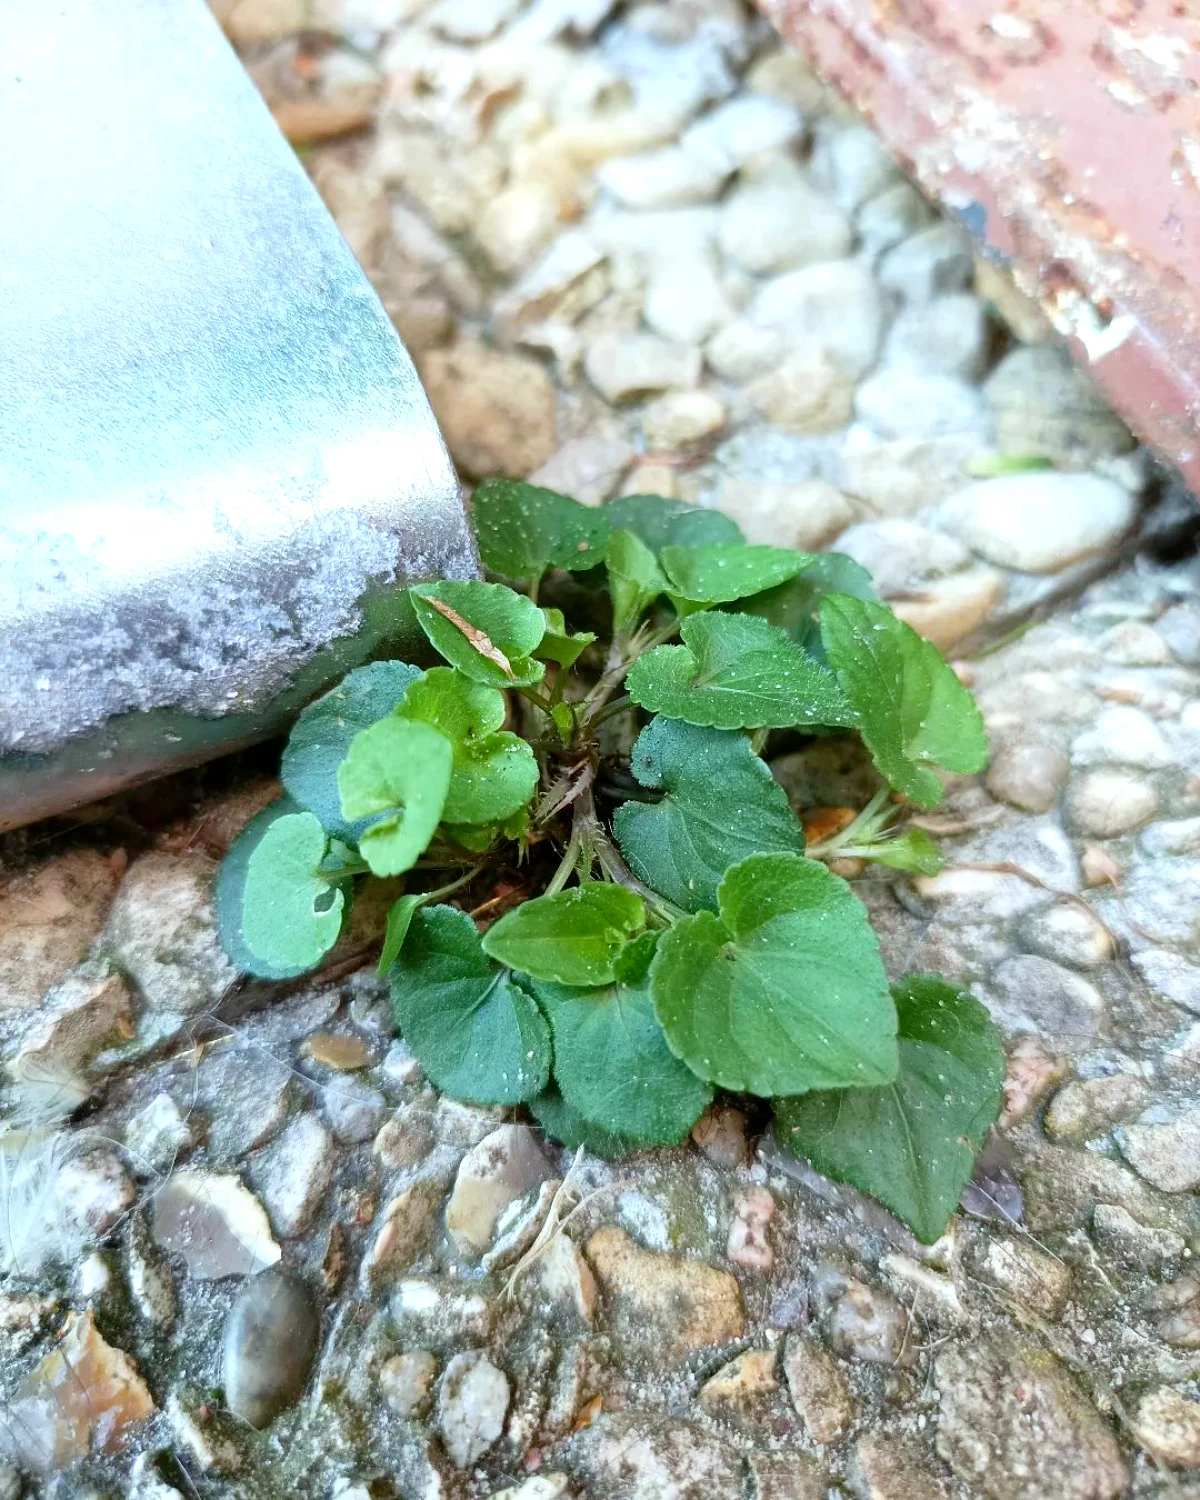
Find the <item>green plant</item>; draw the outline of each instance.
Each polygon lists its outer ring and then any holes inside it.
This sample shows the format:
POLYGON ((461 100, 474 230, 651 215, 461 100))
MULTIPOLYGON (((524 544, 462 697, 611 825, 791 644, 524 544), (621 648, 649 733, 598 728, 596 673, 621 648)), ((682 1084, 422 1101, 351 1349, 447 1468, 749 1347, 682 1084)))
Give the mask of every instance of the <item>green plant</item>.
POLYGON ((379 969, 389 977, 398 1027, 434 1084, 462 1101, 526 1106, 552 1137, 608 1155, 683 1140, 718 1088, 773 1099, 780 1139, 833 1175, 879 1197, 928 1241, 941 1233, 998 1109, 1004 1057, 987 1014, 967 993, 925 975, 889 987, 865 907, 828 862, 853 858, 931 874, 941 866, 936 846, 904 813, 939 803, 944 789, 934 767, 974 773, 987 758, 981 719, 969 694, 937 652, 874 597, 868 576, 848 558, 747 545, 728 518, 648 495, 624 498, 597 510, 523 483, 490 480, 476 491, 472 508, 484 565, 504 582, 433 582, 409 590, 417 620, 443 665, 383 661, 358 669, 301 715, 282 759, 286 796, 255 818, 228 854, 218 884, 219 925, 229 956, 248 972, 277 980, 312 969, 338 938, 360 880, 404 877, 389 916, 379 969), (860 736, 885 783, 867 805, 806 848, 804 825, 761 755, 771 733, 813 746, 829 734, 860 736))

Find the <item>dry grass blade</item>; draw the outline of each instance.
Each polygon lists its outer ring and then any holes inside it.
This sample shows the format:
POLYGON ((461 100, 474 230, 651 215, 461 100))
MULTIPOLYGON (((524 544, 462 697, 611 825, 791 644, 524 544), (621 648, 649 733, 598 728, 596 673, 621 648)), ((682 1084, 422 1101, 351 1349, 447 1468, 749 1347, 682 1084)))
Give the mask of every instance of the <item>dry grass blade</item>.
POLYGON ((499 667, 510 678, 515 678, 509 659, 494 643, 486 633, 470 623, 443 601, 432 595, 426 595, 426 602, 463 633, 475 650, 499 667))

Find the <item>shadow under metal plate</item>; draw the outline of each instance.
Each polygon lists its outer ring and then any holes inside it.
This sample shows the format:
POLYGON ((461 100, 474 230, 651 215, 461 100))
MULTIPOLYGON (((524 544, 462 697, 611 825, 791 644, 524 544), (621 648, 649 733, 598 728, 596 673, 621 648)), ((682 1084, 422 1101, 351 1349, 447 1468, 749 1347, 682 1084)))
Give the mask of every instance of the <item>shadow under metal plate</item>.
POLYGON ((398 584, 435 576, 472 577, 478 565, 454 473, 418 377, 381 304, 201 0, 0 0, 0 510, 0 829, 9 828, 269 735, 330 680, 370 655, 411 644, 414 626, 398 584))

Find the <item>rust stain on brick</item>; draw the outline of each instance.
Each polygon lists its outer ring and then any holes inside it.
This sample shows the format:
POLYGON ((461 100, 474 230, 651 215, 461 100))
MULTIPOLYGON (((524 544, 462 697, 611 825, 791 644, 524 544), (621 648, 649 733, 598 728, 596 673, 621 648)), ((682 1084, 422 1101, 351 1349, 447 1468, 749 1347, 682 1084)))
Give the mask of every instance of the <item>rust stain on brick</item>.
POLYGON ((757 0, 774 25, 868 116, 927 193, 959 216, 988 256, 1009 268, 1018 287, 1034 298, 1134 428, 1180 468, 1194 489, 1200 486, 1200 14, 1181 0, 757 0))

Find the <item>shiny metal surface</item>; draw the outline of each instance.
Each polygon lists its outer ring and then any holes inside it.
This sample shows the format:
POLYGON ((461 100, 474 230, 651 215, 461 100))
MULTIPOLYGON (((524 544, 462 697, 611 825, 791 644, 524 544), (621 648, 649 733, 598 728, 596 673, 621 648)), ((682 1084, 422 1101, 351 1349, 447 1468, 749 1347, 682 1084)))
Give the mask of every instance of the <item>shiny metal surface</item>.
POLYGON ((453 470, 412 364, 370 286, 201 0, 0 0, 0 501, 0 830, 272 733, 298 705, 346 668, 411 630, 396 584, 427 576, 471 576, 477 563, 453 470))

